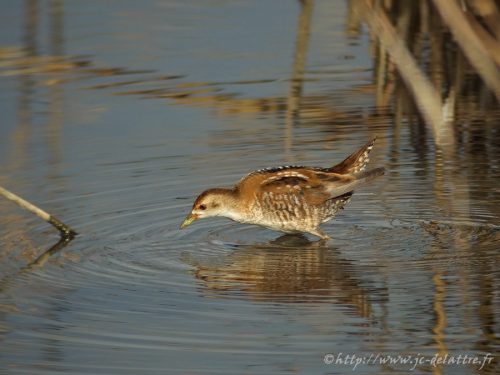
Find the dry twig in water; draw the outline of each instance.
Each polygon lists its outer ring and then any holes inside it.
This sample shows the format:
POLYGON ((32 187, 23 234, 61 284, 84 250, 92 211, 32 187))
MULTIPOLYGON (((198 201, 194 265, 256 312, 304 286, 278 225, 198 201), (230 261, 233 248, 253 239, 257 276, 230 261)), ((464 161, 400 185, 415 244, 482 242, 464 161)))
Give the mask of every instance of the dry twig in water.
POLYGON ((23 208, 31 212, 42 219, 54 226, 60 233, 61 238, 66 239, 72 239, 78 233, 54 216, 41 209, 36 206, 13 193, 0 186, 0 195, 2 195, 8 199, 16 203, 23 208))

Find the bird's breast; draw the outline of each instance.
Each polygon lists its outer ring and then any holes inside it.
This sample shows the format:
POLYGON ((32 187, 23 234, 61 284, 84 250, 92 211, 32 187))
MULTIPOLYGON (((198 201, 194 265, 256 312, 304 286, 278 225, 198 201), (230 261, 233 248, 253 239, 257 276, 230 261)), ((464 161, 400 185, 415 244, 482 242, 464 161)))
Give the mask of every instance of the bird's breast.
POLYGON ((276 229, 285 230, 301 230, 301 228, 314 227, 321 222, 322 210, 321 206, 313 206, 307 203, 303 196, 296 194, 279 194, 271 192, 264 192, 254 197, 254 201, 250 211, 254 223, 270 227, 276 229))

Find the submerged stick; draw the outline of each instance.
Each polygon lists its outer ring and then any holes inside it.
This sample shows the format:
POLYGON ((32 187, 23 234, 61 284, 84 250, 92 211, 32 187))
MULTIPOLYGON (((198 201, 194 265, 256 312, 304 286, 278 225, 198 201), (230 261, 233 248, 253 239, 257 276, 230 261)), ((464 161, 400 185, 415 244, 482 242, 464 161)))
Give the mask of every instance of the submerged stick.
POLYGON ((13 193, 0 186, 0 195, 2 195, 8 199, 14 202, 23 208, 31 212, 42 219, 54 226, 60 232, 60 236, 65 239, 70 239, 77 235, 77 232, 54 216, 41 209, 36 206, 13 193))

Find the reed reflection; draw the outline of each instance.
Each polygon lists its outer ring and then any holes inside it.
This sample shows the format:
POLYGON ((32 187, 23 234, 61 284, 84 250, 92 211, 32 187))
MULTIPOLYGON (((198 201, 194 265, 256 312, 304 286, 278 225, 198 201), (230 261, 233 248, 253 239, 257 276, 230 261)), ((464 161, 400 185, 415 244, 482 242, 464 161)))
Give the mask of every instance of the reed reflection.
MULTIPOLYGON (((410 117, 417 115, 423 117, 424 123, 429 127, 437 145, 452 147, 455 142, 456 125, 475 112, 464 111, 463 102, 472 100, 482 107, 483 115, 489 116, 484 111, 496 112, 498 99, 500 101, 500 74, 495 62, 495 49, 485 48, 485 44, 498 43, 491 34, 496 30, 481 29, 472 27, 487 19, 499 17, 495 4, 489 3, 490 12, 478 8, 477 2, 471 1, 462 2, 465 10, 460 11, 456 3, 439 0, 415 2, 376 2, 369 0, 351 0, 350 5, 348 32, 355 35, 361 18, 370 28, 373 46, 376 101, 378 108, 385 107, 389 104, 389 99, 402 83, 411 94, 412 100, 416 105, 402 111, 410 117), (427 53, 426 44, 431 50, 427 53)), ((396 113, 401 113, 402 100, 396 100, 396 113)))
MULTIPOLYGON (((498 343, 499 345, 497 326, 498 328, 498 303, 495 302, 496 286, 499 280, 495 280, 494 273, 491 263, 483 262, 479 265, 480 269, 478 284, 478 295, 479 305, 477 308, 477 313, 479 317, 481 332, 480 336, 476 342, 476 346, 478 350, 488 353, 498 353, 498 343)), ((483 369, 486 374, 493 374, 498 373, 498 364, 491 363, 483 369)))
POLYGON ((293 69, 290 81, 285 121, 285 152, 289 160, 291 159, 291 150, 293 143, 293 129, 299 121, 301 104, 301 100, 303 88, 304 72, 306 65, 306 57, 310 32, 312 15, 314 2, 311 0, 301 0, 301 10, 299 18, 299 23, 297 29, 297 37, 295 49, 293 69))
MULTIPOLYGON (((39 121, 36 108, 37 103, 47 103, 48 112, 41 118, 45 123, 45 145, 49 155, 49 162, 50 170, 46 177, 48 181, 47 186, 52 186, 54 178, 59 177, 59 171, 62 160, 61 147, 61 135, 63 126, 64 94, 60 81, 60 73, 57 67, 61 64, 64 47, 63 24, 63 3, 59 0, 53 0, 49 2, 48 7, 49 13, 49 43, 52 56, 48 59, 41 54, 39 46, 41 25, 39 20, 44 9, 37 0, 26 0, 24 3, 23 46, 16 55, 12 50, 3 66, 8 68, 4 73, 9 73, 9 69, 17 69, 19 82, 18 109, 17 113, 18 117, 17 126, 11 136, 13 146, 11 153, 8 157, 9 161, 6 165, 6 174, 0 182, 19 187, 19 182, 14 177, 18 171, 33 171, 39 168, 39 155, 35 154, 30 143, 32 135, 36 131, 35 122, 39 121), (41 84, 48 85, 50 88, 48 96, 40 88, 41 84), (40 73, 47 75, 49 79, 44 80, 40 73)), ((8 230, 4 239, 14 238, 29 241, 30 236, 27 229, 28 225, 18 225, 24 218, 20 215, 9 213, 12 207, 5 207, 5 214, 0 217, 0 223, 4 223, 8 230)), ((21 255, 30 261, 39 251, 38 247, 30 242, 21 255)), ((5 199, 1 199, 0 205, 4 205, 5 199)), ((5 253, 9 254, 13 249, 9 248, 5 253)))
MULTIPOLYGON (((50 89, 49 96, 50 100, 48 122, 46 131, 48 148, 50 151, 50 158, 49 162, 52 170, 48 178, 57 176, 59 167, 63 159, 61 151, 61 135, 64 123, 64 89, 61 81, 61 77, 59 73, 55 72, 50 79, 50 89)), ((49 4, 50 8, 50 48, 53 56, 62 57, 64 53, 64 12, 62 0, 51 0, 49 4)))
POLYGON ((305 237, 293 235, 285 235, 267 244, 242 246, 225 257, 210 261, 188 261, 194 267, 193 274, 203 288, 204 295, 208 297, 227 297, 242 293, 243 297, 256 301, 271 301, 289 303, 333 303, 348 308, 354 315, 368 319, 374 319, 372 303, 385 299, 386 289, 369 287, 359 278, 363 271, 353 263, 342 257, 337 247, 327 245, 321 241, 311 242, 305 237))

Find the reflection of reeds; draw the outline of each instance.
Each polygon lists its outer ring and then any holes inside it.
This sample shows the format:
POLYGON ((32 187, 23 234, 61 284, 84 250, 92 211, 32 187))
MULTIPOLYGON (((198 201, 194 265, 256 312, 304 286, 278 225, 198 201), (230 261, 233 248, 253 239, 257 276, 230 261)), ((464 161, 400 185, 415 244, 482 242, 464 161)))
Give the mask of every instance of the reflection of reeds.
MULTIPOLYGON (((496 96, 498 101, 500 101, 500 73, 491 56, 479 36, 475 31, 456 2, 447 0, 432 0, 444 21, 449 27, 452 34, 471 64, 472 64, 485 83, 493 92, 496 96)), ((473 16, 469 14, 470 18, 474 20, 473 16)))
MULTIPOLYGON (((418 106, 426 121, 430 126, 435 139, 438 144, 447 144, 451 143, 450 134, 447 121, 443 118, 443 105, 440 96, 429 80, 420 69, 417 62, 410 52, 403 40, 397 33, 396 29, 392 24, 382 8, 373 6, 372 1, 366 1, 359 11, 363 12, 365 20, 370 27, 373 35, 378 38, 385 51, 390 55, 400 74, 412 93, 418 106)), ((381 80, 379 70, 377 83, 380 87, 381 80)), ((385 65, 385 58, 381 60, 385 65)))
MULTIPOLYGON (((382 108, 388 104, 388 95, 394 91, 394 84, 398 78, 392 71, 394 65, 405 83, 426 123, 431 129, 437 144, 453 144, 454 139, 452 123, 456 125, 462 102, 474 94, 476 103, 485 103, 483 87, 487 87, 496 99, 500 102, 500 72, 497 66, 500 52, 498 39, 500 19, 495 3, 490 1, 480 2, 474 1, 462 2, 470 7, 462 12, 455 1, 439 0, 415 2, 410 1, 382 2, 367 0, 351 0, 349 16, 355 18, 349 25, 356 24, 361 17, 370 28, 377 52, 375 71, 377 105, 382 108), (480 80, 479 84, 472 85, 469 83, 480 80), (391 59, 387 62, 386 53, 391 59)), ((396 100, 396 113, 400 113, 402 103, 399 96, 396 100)), ((499 104, 489 100, 494 109, 499 104)))
MULTIPOLYGON (((437 353, 439 357, 443 358, 449 353, 445 341, 445 329, 447 325, 447 321, 445 307, 446 286, 440 274, 436 272, 433 279, 435 290, 433 305, 433 309, 436 322, 433 328, 434 337, 437 353)), ((433 367, 433 373, 437 375, 443 374, 440 366, 433 367)))
MULTIPOLYGON (((455 12, 457 7, 446 2, 429 0, 417 2, 409 1, 392 1, 350 0, 346 22, 349 36, 359 38, 361 19, 371 25, 374 44, 375 77, 374 86, 377 109, 373 116, 379 116, 390 107, 393 100, 397 122, 407 119, 410 123, 414 121, 413 111, 417 108, 430 128, 437 144, 453 144, 456 137, 453 132, 460 117, 464 115, 476 119, 488 116, 488 109, 497 105, 485 92, 485 87, 489 87, 497 94, 498 69, 492 66, 500 53, 498 48, 487 48, 472 46, 470 41, 478 41, 488 46, 498 46, 499 24, 498 10, 493 1, 463 1, 470 8, 457 20, 449 21, 453 36, 446 29, 450 12, 455 12), (415 108, 401 91, 400 77, 402 77, 416 104, 415 108), (457 49, 455 39, 460 40, 458 44, 464 51, 457 49), (479 52, 477 57, 473 52, 476 48, 479 52), (484 61, 473 63, 479 57, 484 61), (458 33, 456 24, 462 25, 458 33), (487 64, 486 70, 480 67, 487 64)), ((194 82, 195 87, 171 83, 171 79, 184 77, 155 74, 143 75, 137 79, 95 84, 92 88, 126 88, 114 94, 129 94, 161 99, 170 99, 177 103, 198 106, 216 107, 220 114, 283 113, 286 119, 286 149, 291 147, 293 135, 293 123, 314 121, 324 123, 326 118, 332 114, 330 122, 334 122, 339 110, 330 108, 328 96, 307 97, 302 95, 302 85, 308 80, 305 76, 305 60, 308 36, 313 19, 312 14, 313 0, 301 1, 294 65, 288 96, 284 97, 260 98, 240 98, 237 94, 223 90, 232 83, 216 82, 194 82), (139 87, 135 90, 125 89, 133 85, 149 87, 139 87)), ((57 72, 57 76, 40 82, 49 85, 95 77, 117 77, 127 74, 140 73, 154 73, 111 67, 94 67, 91 60, 78 57, 63 56, 61 48, 53 48, 53 56, 36 55, 31 33, 26 33, 27 48, 21 56, 8 56, 0 62, 0 75, 47 76, 57 72)), ((51 36, 54 47, 62 40, 61 7, 59 1, 53 1, 51 11, 56 17, 53 29, 61 31, 51 36)), ((36 10, 36 2, 28 2, 27 15, 27 27, 31 30, 37 25, 32 16, 36 10)), ((353 116, 340 113, 341 117, 349 118, 353 116)))
POLYGON ((293 67, 292 76, 290 83, 287 101, 286 121, 285 142, 285 149, 288 154, 292 148, 293 128, 298 120, 300 112, 300 103, 303 87, 304 71, 306 64, 306 57, 313 7, 313 0, 303 0, 301 3, 302 7, 299 20, 293 67))

